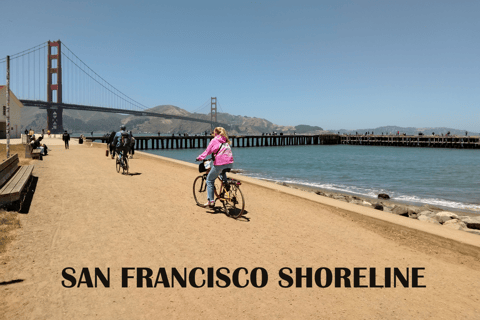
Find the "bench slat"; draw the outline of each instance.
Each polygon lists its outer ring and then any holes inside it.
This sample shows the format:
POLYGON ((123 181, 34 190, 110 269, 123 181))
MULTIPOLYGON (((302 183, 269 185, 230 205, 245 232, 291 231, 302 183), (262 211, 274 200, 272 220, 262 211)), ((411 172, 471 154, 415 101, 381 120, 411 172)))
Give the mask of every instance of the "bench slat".
POLYGON ((3 168, 3 169, 0 173, 0 187, 2 186, 8 181, 18 168, 18 162, 19 164, 18 158, 17 160, 11 161, 6 164, 10 164, 9 165, 3 168))
POLYGON ((15 175, 0 191, 0 202, 11 201, 15 201, 20 199, 20 194, 23 189, 28 181, 33 171, 34 165, 27 166, 23 166, 19 169, 15 175))
POLYGON ((33 170, 33 166, 23 166, 20 168, 24 171, 16 175, 20 175, 21 173, 21 176, 16 179, 15 187, 12 189, 12 193, 20 193, 24 187, 26 183, 30 177, 33 170))
POLYGON ((17 162, 18 160, 18 154, 14 154, 9 158, 3 161, 0 165, 0 171, 3 171, 5 167, 6 167, 16 160, 17 162))

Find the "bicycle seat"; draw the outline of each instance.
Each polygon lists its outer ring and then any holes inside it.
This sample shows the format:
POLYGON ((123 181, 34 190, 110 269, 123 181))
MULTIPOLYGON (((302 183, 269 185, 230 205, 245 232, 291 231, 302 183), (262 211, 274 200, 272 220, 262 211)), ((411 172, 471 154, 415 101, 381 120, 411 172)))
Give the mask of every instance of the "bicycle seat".
POLYGON ((225 168, 227 169, 223 169, 222 172, 223 173, 230 172, 231 170, 231 168, 225 168))

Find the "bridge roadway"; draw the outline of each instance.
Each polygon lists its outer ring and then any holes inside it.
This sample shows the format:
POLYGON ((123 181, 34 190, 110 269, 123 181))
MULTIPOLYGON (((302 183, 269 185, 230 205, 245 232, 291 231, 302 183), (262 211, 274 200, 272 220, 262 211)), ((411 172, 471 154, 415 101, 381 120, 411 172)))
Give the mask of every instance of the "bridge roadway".
MULTIPOLYGON (((138 116, 144 116, 159 117, 169 119, 176 119, 189 121, 200 122, 209 124, 213 123, 209 120, 195 118, 176 115, 158 113, 154 112, 143 111, 127 110, 123 109, 102 107, 79 105, 75 104, 59 103, 48 102, 37 100, 28 100, 20 99, 23 105, 27 107, 37 107, 41 109, 54 109, 58 108, 89 111, 102 112, 114 113, 121 114, 126 114, 138 116)), ((218 122, 213 122, 214 126, 221 126, 225 128, 230 128, 230 125, 218 122)))
MULTIPOLYGON (((238 135, 229 137, 232 142, 232 147, 257 147, 280 146, 307 145, 335 145, 339 144, 358 145, 381 146, 417 147, 450 148, 480 149, 480 137, 476 136, 407 136, 385 135, 352 136, 333 134, 324 134, 322 135, 238 135)), ((206 148, 211 139, 211 136, 135 136, 137 150, 158 149, 181 149, 206 148)), ((91 141, 99 140, 106 143, 106 136, 94 136, 85 138, 91 141)))

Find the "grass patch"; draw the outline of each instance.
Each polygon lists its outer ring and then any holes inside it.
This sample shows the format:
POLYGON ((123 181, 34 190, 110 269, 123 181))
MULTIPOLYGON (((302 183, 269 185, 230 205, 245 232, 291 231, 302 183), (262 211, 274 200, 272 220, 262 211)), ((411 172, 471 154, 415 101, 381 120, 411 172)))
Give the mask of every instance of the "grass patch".
POLYGON ((0 211, 0 253, 5 253, 7 244, 11 242, 14 237, 12 231, 20 227, 20 222, 18 218, 16 213, 9 212, 5 211, 0 211))
MULTIPOLYGON (((10 156, 15 155, 13 154, 18 154, 19 160, 19 165, 25 165, 29 164, 33 160, 29 158, 25 158, 25 145, 21 144, 11 144, 10 147, 10 156)), ((0 162, 4 160, 6 160, 6 145, 4 144, 0 144, 0 162)))

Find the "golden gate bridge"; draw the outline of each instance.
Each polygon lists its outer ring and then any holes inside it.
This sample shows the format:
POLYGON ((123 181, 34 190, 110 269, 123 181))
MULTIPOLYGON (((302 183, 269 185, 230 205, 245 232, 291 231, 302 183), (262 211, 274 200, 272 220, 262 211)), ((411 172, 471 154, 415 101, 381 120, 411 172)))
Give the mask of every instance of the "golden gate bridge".
POLYGON ((212 127, 217 126, 229 127, 229 125, 217 121, 217 99, 212 96, 210 106, 210 119, 205 119, 176 115, 166 114, 149 111, 148 107, 124 94, 95 72, 63 43, 59 41, 49 41, 5 58, 0 59, 0 80, 7 65, 10 69, 4 72, 10 75, 10 89, 25 107, 35 107, 47 110, 47 128, 53 133, 60 133, 64 131, 63 124, 63 110, 67 109, 114 113, 125 114, 137 116, 147 116, 207 123, 212 127))

